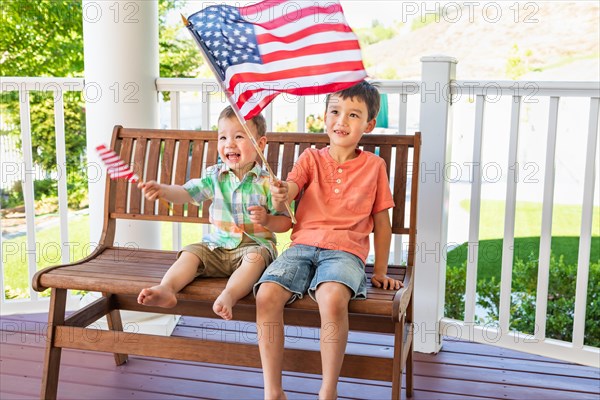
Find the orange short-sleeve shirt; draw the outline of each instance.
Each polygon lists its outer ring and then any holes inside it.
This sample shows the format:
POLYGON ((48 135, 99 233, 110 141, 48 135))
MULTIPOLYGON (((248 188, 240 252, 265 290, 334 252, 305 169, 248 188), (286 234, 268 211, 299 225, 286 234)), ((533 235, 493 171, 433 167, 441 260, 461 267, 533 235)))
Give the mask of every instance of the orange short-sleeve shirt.
POLYGON ((287 180, 295 183, 304 193, 296 213, 297 222, 294 226, 291 237, 293 244, 301 244, 329 249, 345 251, 356 255, 365 262, 369 252, 369 235, 374 229, 373 215, 394 206, 393 200, 386 171, 385 160, 371 153, 357 150, 357 157, 340 164, 331 157, 327 147, 319 150, 310 148, 304 151, 288 176, 287 180))

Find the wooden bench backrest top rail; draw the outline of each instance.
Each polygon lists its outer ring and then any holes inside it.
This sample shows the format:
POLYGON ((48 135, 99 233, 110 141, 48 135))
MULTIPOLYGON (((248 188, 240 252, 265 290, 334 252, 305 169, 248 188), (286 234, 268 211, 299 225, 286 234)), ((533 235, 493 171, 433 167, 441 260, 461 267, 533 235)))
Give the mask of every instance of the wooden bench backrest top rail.
MULTIPOLYGON (((114 126, 111 148, 116 151, 125 162, 130 165, 143 181, 156 180, 160 182, 181 185, 190 179, 201 177, 205 169, 216 165, 218 160, 216 131, 136 129, 114 126)), ((409 235, 409 265, 412 265, 416 232, 416 213, 419 161, 420 133, 413 135, 393 135, 365 134, 358 145, 365 151, 376 152, 386 161, 388 177, 394 176, 393 193, 395 204, 392 214, 392 233, 409 235)), ((103 235, 100 244, 111 247, 114 239, 115 219, 125 219, 201 223, 208 223, 209 200, 200 207, 193 205, 172 205, 171 210, 165 201, 147 201, 137 186, 124 180, 113 181, 107 178, 103 235)), ((329 137, 325 134, 289 133, 267 133, 268 143, 264 153, 271 167, 279 177, 285 180, 298 156, 309 147, 323 148, 329 144, 329 137)))

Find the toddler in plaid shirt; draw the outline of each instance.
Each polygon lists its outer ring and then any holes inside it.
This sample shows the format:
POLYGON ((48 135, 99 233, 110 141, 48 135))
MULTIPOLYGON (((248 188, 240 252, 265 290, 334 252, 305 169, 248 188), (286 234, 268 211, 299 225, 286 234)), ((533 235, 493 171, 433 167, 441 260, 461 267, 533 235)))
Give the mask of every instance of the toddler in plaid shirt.
MULTIPOLYGON (((187 246, 179 252, 177 261, 169 268, 159 285, 142 290, 138 296, 138 303, 150 306, 173 307, 177 304, 176 294, 197 277, 229 277, 226 287, 213 304, 213 311, 224 319, 232 319, 232 307, 242 298, 248 294, 267 266, 276 256, 276 240, 273 232, 285 232, 291 228, 290 218, 276 211, 271 202, 269 175, 256 162, 258 155, 231 107, 227 107, 221 112, 218 122, 218 152, 223 164, 208 169, 204 178, 190 180, 184 186, 163 184, 153 181, 138 184, 148 200, 162 198, 177 204, 189 202, 199 204, 206 200, 213 200, 209 211, 210 221, 214 228, 209 238, 200 243, 187 246)), ((266 144, 266 121, 260 113, 248 123, 262 151, 266 144)))

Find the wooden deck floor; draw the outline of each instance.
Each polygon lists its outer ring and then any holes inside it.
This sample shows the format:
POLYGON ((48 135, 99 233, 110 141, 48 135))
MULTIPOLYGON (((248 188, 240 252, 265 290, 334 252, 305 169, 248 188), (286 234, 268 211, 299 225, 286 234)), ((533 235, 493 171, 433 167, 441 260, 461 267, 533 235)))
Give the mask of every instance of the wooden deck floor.
MULTIPOLYGON (((441 352, 436 355, 415 354, 415 399, 473 399, 477 398, 520 399, 600 399, 600 374, 599 370, 485 345, 447 339, 441 352)), ((256 369, 157 359, 132 356, 127 364, 116 367, 111 354, 64 350, 60 375, 59 398, 64 399, 258 399, 262 398, 262 372, 256 369)), ((0 400, 38 398, 45 342, 46 314, 29 314, 0 317, 0 400)), ((340 398, 366 399, 387 399, 391 394, 390 383, 342 378, 339 387, 340 398)), ((315 399, 320 383, 319 376, 294 373, 285 373, 284 383, 289 399, 315 399)), ((233 334, 221 321, 196 318, 183 318, 173 334, 190 337, 209 334, 233 334)), ((350 346, 361 346, 370 352, 391 344, 390 336, 358 334, 350 336, 350 346)), ((314 332, 291 330, 289 340, 296 342, 309 339, 314 332)), ((253 332, 251 326, 245 332, 250 336, 253 332)))

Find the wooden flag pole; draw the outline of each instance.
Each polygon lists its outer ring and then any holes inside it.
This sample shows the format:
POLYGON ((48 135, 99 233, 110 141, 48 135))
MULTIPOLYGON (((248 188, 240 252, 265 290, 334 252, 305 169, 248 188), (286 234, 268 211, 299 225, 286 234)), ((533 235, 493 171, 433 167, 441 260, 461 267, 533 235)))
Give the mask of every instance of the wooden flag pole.
MULTIPOLYGON (((273 172, 268 162, 259 146, 257 141, 253 134, 252 134, 246 121, 242 115, 240 109, 234 101, 221 78, 219 73, 215 69, 210 57, 208 53, 197 39, 190 28, 191 25, 185 16, 181 14, 182 21, 196 42, 202 54, 207 61, 207 63, 218 81, 222 91, 226 96, 232 108, 244 130, 267 170, 272 181, 278 180, 277 176, 273 172)), ((292 223, 296 224, 295 216, 288 202, 285 202, 286 209, 290 216, 292 223)))

